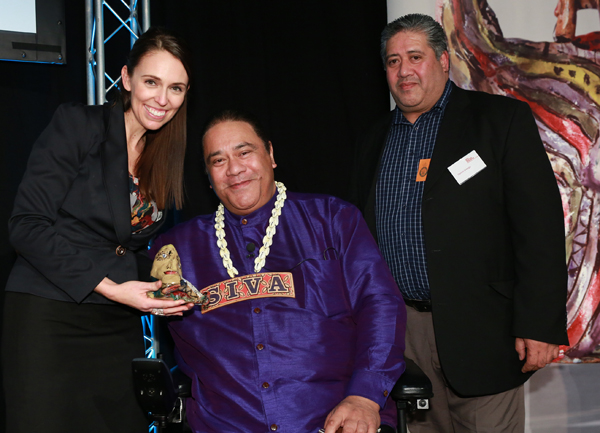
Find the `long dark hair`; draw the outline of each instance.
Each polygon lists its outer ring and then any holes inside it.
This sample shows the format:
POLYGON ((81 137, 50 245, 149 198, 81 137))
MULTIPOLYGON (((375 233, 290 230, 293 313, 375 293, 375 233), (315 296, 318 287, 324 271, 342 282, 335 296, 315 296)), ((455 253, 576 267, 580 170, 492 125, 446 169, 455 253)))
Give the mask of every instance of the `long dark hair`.
MULTIPOLYGON (((187 91, 184 101, 176 114, 170 121, 157 131, 147 131, 145 144, 136 166, 136 175, 139 179, 140 192, 148 199, 154 200, 159 208, 163 209, 173 203, 178 210, 182 207, 184 194, 183 189, 183 175, 185 152, 187 136, 186 130, 187 112, 187 91)), ((161 27, 151 27, 136 41, 128 56, 127 68, 128 74, 132 76, 136 67, 144 56, 157 51, 167 51, 181 62, 188 76, 188 83, 191 83, 191 56, 189 48, 183 39, 171 31, 161 27)), ((122 86, 121 95, 125 112, 131 108, 131 94, 122 86)))

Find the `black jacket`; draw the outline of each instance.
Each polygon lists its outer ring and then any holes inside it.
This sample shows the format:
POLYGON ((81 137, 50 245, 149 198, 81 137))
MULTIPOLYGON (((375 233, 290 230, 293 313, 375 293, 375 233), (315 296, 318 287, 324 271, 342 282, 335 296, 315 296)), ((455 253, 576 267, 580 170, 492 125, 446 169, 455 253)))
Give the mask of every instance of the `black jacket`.
POLYGON ((128 162, 123 108, 120 103, 101 106, 85 106, 77 104, 64 104, 58 108, 51 122, 36 142, 29 159, 27 169, 18 191, 9 225, 10 241, 19 254, 9 278, 6 290, 28 293, 51 299, 75 302, 113 303, 93 290, 105 276, 118 283, 131 280, 148 279, 150 261, 147 255, 147 243, 164 222, 163 218, 138 234, 132 235, 128 175, 128 162), (126 250, 124 255, 116 254, 119 245, 126 250))
MULTIPOLYGON (((522 384, 530 375, 519 372, 522 365, 515 350, 515 337, 527 338, 555 344, 567 344, 566 319, 567 278, 562 205, 555 178, 530 109, 526 103, 500 96, 464 90, 454 86, 436 140, 422 199, 422 215, 435 333, 441 365, 450 386, 460 395, 471 396, 498 393, 522 384), (487 167, 460 186, 448 170, 449 166, 475 149, 487 167)), ((355 200, 376 238, 375 207, 375 188, 377 175, 391 120, 391 114, 373 128, 360 144, 354 170, 354 186, 355 200)))

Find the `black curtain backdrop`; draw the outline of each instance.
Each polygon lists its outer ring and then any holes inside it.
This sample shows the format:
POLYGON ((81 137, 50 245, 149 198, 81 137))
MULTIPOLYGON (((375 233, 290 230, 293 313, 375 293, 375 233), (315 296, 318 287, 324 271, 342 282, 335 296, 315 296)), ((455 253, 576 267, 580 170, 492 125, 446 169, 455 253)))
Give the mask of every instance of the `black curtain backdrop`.
MULTIPOLYGON (((151 0, 152 24, 165 26, 180 32, 191 45, 194 55, 194 71, 189 108, 188 149, 186 164, 186 204, 184 210, 176 214, 175 222, 215 210, 216 202, 203 170, 200 152, 201 129, 209 114, 222 108, 241 108, 259 115, 270 132, 277 164, 276 178, 293 191, 328 193, 347 199, 349 172, 357 134, 389 109, 389 98, 379 53, 379 34, 386 22, 386 0, 307 0, 302 2, 222 0, 218 1, 171 0, 151 0)), ((4 205, 0 207, 0 287, 4 287, 16 254, 8 242, 7 224, 18 185, 23 174, 31 147, 60 103, 71 101, 86 102, 86 55, 84 1, 66 0, 67 66, 0 61, 0 158, 2 162, 1 181, 4 205)), ((109 67, 120 68, 126 55, 127 50, 106 61, 109 67)), ((117 38, 109 43, 127 45, 126 38, 117 38)), ((4 419, 4 406, 0 400, 0 420, 4 419)))
POLYGON ((379 54, 379 35, 386 22, 386 1, 350 0, 344 2, 316 0, 297 2, 267 1, 213 1, 157 0, 152 5, 153 23, 179 30, 191 44, 194 54, 194 78, 190 98, 189 149, 186 170, 187 203, 183 218, 214 211, 215 205, 202 165, 199 145, 203 123, 211 112, 224 108, 236 107, 251 111, 260 117, 270 132, 277 164, 276 179, 285 183, 290 190, 325 193, 346 197, 351 159, 357 132, 389 109, 389 98, 379 54))

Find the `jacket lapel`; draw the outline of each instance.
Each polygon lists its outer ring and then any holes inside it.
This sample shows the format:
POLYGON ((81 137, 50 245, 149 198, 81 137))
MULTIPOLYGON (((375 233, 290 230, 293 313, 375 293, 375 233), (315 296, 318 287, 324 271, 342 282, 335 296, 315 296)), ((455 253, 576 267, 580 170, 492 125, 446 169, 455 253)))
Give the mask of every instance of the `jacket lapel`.
POLYGON ((466 96, 466 92, 454 85, 453 86, 452 93, 445 109, 444 116, 438 132, 424 188, 424 198, 430 192, 442 175, 446 174, 449 166, 465 155, 460 153, 465 151, 461 145, 465 134, 467 122, 470 121, 471 114, 468 108, 469 102, 466 96))
POLYGON ((103 171, 103 180, 117 237, 121 245, 127 245, 131 237, 131 214, 129 196, 128 163, 124 114, 121 102, 116 104, 111 107, 108 103, 104 105, 105 139, 101 146, 103 171))

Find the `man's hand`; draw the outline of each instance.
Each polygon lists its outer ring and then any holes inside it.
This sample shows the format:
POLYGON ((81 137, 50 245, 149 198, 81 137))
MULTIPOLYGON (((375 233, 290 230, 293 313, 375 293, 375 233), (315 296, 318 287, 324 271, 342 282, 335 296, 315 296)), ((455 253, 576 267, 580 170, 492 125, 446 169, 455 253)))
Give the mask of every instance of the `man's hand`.
POLYGON ((546 343, 530 339, 516 338, 515 345, 515 349, 519 355, 519 359, 522 360, 526 359, 526 361, 522 368, 523 373, 540 369, 544 367, 554 359, 558 357, 559 351, 558 345, 546 343))
POLYGON ((336 433, 339 427, 343 427, 343 433, 375 433, 380 426, 379 405, 371 400, 360 396, 348 396, 333 409, 329 414, 325 422, 325 433, 336 433))

